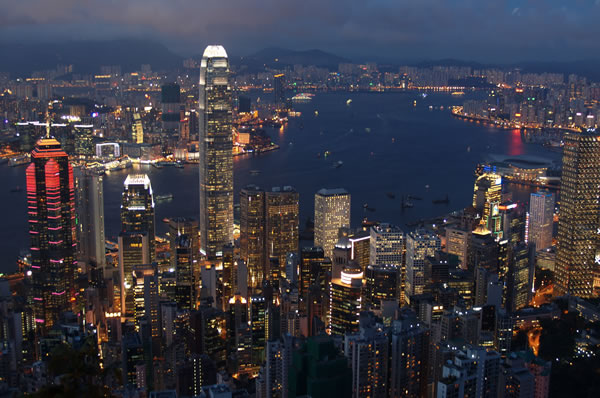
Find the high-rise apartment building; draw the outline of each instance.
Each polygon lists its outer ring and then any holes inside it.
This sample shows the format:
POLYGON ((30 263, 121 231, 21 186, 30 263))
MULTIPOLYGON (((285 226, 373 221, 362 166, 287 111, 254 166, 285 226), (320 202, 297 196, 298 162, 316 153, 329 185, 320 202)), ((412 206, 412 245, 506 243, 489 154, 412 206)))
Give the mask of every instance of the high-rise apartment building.
POLYGON ((75 195, 73 170, 69 163, 67 154, 62 150, 59 142, 53 138, 42 138, 37 143, 31 155, 32 161, 26 170, 27 202, 31 247, 32 292, 29 297, 37 325, 42 329, 49 329, 54 323, 61 312, 69 309, 70 299, 73 295, 75 287, 76 237, 75 212, 75 195))
POLYGON ((561 188, 554 290, 557 295, 569 294, 581 297, 591 297, 593 293, 593 285, 594 275, 598 268, 598 233, 600 214, 600 189, 600 134, 590 130, 584 132, 576 133, 572 132, 565 134, 564 140, 563 161, 561 181, 561 188))
POLYGON ((527 233, 528 237, 528 242, 534 243, 537 251, 550 247, 552 242, 554 207, 554 195, 547 191, 541 190, 530 195, 530 201, 527 233))
POLYGON ((232 101, 231 88, 229 84, 229 65, 227 53, 222 46, 210 45, 205 49, 201 62, 199 89, 199 115, 200 221, 200 249, 210 260, 221 256, 223 246, 233 241, 233 165, 232 142, 232 101))
POLYGON ((350 226, 350 210, 351 198, 349 193, 343 189, 339 188, 337 189, 322 189, 315 194, 314 233, 314 242, 315 246, 322 247, 326 256, 331 257, 333 249, 338 239, 338 233, 340 228, 350 226))

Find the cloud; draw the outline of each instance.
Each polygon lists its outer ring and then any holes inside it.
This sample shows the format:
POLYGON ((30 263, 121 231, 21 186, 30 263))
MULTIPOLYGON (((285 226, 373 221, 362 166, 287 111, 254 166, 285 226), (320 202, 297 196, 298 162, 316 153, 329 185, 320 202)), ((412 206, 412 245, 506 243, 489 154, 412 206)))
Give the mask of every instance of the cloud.
POLYGON ((96 39, 130 37, 148 37, 161 40, 171 47, 189 53, 199 53, 207 43, 224 43, 233 53, 246 54, 267 46, 280 46, 298 48, 320 48, 348 55, 375 55, 405 58, 426 57, 459 57, 492 61, 540 58, 549 59, 564 59, 598 52, 600 28, 596 22, 600 16, 598 0, 308 0, 301 1, 267 0, 31 0, 0 0, 0 37, 11 39, 96 39))

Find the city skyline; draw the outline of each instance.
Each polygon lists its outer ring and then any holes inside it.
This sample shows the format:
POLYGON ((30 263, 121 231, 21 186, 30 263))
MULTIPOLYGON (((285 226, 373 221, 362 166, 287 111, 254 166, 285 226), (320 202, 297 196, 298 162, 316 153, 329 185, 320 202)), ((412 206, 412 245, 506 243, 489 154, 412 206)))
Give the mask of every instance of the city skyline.
MULTIPOLYGON (((424 46, 444 30, 471 20, 471 26, 451 31, 442 39, 476 52, 490 30, 497 36, 487 44, 499 55, 512 35, 529 38, 527 44, 511 45, 513 55, 534 46, 539 52, 557 43, 549 32, 543 45, 531 31, 557 18, 572 18, 555 30, 572 32, 572 20, 588 20, 600 3, 584 0, 568 8, 562 0, 477 4, 468 0, 425 0, 422 4, 350 3, 343 7, 315 4, 314 10, 264 1, 251 8, 246 3, 206 4, 195 25, 184 26, 196 6, 182 2, 143 4, 133 0, 125 5, 108 3, 89 19, 89 27, 110 22, 115 30, 149 28, 186 46, 186 38, 210 27, 202 40, 221 35, 205 47, 201 59, 179 59, 175 65, 132 64, 87 60, 96 72, 89 74, 66 61, 41 70, 23 70, 23 78, 0 72, 0 202, 5 210, 0 245, 9 245, 5 267, 15 267, 0 276, 0 395, 200 398, 283 398, 287 397, 418 398, 482 397, 491 398, 546 398, 599 395, 600 351, 600 80, 583 75, 474 65, 360 63, 314 51, 303 62, 285 60, 232 62, 229 50, 246 41, 301 43, 287 36, 327 20, 301 39, 306 41, 349 22, 352 36, 329 35, 323 43, 341 41, 361 52, 362 40, 372 40, 370 51, 387 54, 400 39, 424 46), (428 17, 429 35, 411 38, 420 17, 428 17), (249 33, 234 44, 223 31, 236 35, 236 25, 249 33), (259 36, 275 24, 282 27, 271 40, 259 36), (481 34, 464 42, 456 40, 473 29, 481 34), (397 11, 410 22, 399 28, 397 11)), ((60 19, 65 27, 87 14, 94 0, 74 8, 65 0, 59 16, 54 9, 41 21, 37 10, 21 22, 22 5, 10 9, 11 30, 29 22, 34 31, 60 19)), ((579 37, 574 53, 589 45, 579 37)))

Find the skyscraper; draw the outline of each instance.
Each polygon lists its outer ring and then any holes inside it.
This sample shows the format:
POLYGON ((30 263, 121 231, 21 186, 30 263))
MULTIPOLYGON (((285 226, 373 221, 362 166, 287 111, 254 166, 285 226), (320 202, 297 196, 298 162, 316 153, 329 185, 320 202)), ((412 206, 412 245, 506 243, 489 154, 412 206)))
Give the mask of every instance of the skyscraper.
POLYGON ((161 87, 161 93, 162 113, 161 118, 164 132, 177 132, 179 129, 181 100, 180 99, 180 86, 175 83, 167 83, 161 87))
POLYGON ((67 154, 62 150, 59 142, 53 138, 41 138, 32 152, 32 162, 26 169, 27 201, 31 247, 32 293, 29 297, 34 313, 37 325, 47 330, 52 326, 61 311, 67 310, 75 287, 75 264, 76 238, 74 185, 73 170, 69 163, 67 154))
POLYGON ((265 198, 266 205, 265 210, 266 221, 265 226, 266 240, 265 238, 267 258, 277 258, 280 268, 280 275, 285 274, 286 255, 289 253, 297 253, 299 245, 299 195, 297 191, 288 185, 282 188, 274 187, 271 192, 267 192, 265 198))
POLYGON ((405 241, 405 233, 398 227, 390 224, 384 223, 370 228, 370 265, 384 266, 385 265, 393 265, 397 272, 396 279, 399 289, 396 298, 403 304, 405 300, 404 292, 406 280, 405 241))
POLYGON ((490 230, 495 237, 501 232, 501 221, 499 209, 498 207, 502 201, 502 179, 500 175, 490 172, 483 174, 477 178, 474 187, 473 206, 480 214, 482 221, 486 228, 490 230))
POLYGON ((121 215, 121 232, 130 232, 147 233, 150 252, 150 262, 154 261, 155 255, 155 212, 153 194, 152 188, 149 177, 145 174, 129 174, 124 181, 124 190, 122 194, 121 215))
POLYGON ((555 272, 555 291, 557 295, 568 294, 583 297, 591 297, 593 293, 593 279, 598 267, 598 254, 597 250, 600 209, 598 205, 600 199, 600 134, 592 130, 579 133, 566 133, 564 139, 563 164, 561 182, 561 191, 557 249, 555 272))
POLYGON ((550 247, 552 244, 553 220, 554 210, 554 195, 547 191, 541 190, 530 195, 529 217, 528 224, 528 241, 534 243, 537 251, 550 247))
POLYGON ((298 252, 299 226, 299 201, 298 192, 291 187, 275 187, 270 191, 265 192, 255 185, 249 185, 240 191, 240 251, 242 260, 247 261, 249 272, 249 285, 253 288, 259 287, 264 278, 271 278, 269 263, 272 259, 276 259, 275 263, 279 265, 279 270, 270 270, 279 275, 285 275, 286 254, 298 252))
POLYGON ((74 125, 74 138, 75 154, 77 157, 86 159, 90 158, 94 155, 93 138, 93 124, 85 125, 74 125))
POLYGON ((357 332, 359 329, 359 316, 361 309, 361 295, 363 283, 363 273, 357 265, 349 264, 341 273, 341 277, 332 279, 330 286, 330 294, 329 325, 331 334, 342 336, 346 333, 351 332, 357 332))
POLYGON ((210 45, 205 49, 201 63, 199 86, 199 111, 200 189, 200 249, 210 260, 221 255, 223 246, 233 241, 233 165, 232 142, 232 102, 231 89, 229 85, 229 65, 227 53, 222 46, 210 45))
POLYGON ((282 109, 285 105, 285 74, 275 74, 274 77, 274 100, 275 104, 278 109, 282 109))
POLYGON ((265 206, 264 199, 265 193, 258 187, 254 185, 248 185, 240 191, 240 255, 242 260, 247 264, 248 270, 248 286, 253 289, 260 286, 265 276, 266 267, 265 262, 265 206))
POLYGON ((132 135, 131 142, 135 144, 140 144, 144 142, 144 136, 143 125, 140 114, 138 113, 134 113, 133 116, 132 135))
POLYGON ((415 295, 422 294, 426 283, 425 276, 425 261, 426 257, 433 257, 436 251, 440 250, 441 246, 441 242, 435 233, 421 229, 409 233, 406 242, 406 276, 405 291, 406 301, 410 302, 410 296, 415 295))
POLYGON ((77 230, 79 247, 79 260, 91 265, 100 269, 106 265, 105 244, 103 180, 103 176, 85 170, 80 168, 74 168, 76 195, 77 230))
POLYGON ((175 243, 175 266, 176 278, 175 297, 179 307, 183 309, 190 309, 195 308, 195 284, 192 248, 192 240, 186 235, 184 234, 177 237, 175 243))
POLYGON ((351 198, 349 193, 343 189, 339 188, 337 189, 321 189, 315 195, 314 235, 314 242, 315 246, 322 247, 326 257, 331 257, 333 248, 338 240, 338 234, 339 228, 350 226, 350 210, 351 198))

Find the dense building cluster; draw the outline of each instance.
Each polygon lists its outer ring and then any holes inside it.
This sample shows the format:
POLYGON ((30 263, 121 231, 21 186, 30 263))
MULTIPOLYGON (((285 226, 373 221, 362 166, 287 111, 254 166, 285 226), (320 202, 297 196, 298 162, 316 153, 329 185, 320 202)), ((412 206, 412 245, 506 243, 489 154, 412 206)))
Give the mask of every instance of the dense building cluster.
POLYGON ((399 73, 379 72, 377 65, 340 64, 338 72, 303 66, 264 75, 232 75, 224 47, 207 46, 199 65, 186 61, 187 67, 200 67, 198 82, 165 83, 147 65, 138 73, 122 74, 118 67, 106 67, 94 78, 93 96, 105 96, 102 106, 60 100, 50 101, 53 89, 66 95, 76 88, 88 89, 85 78, 54 86, 47 83, 63 71, 38 75, 15 83, 0 105, 7 116, 16 121, 12 150, 27 153, 26 190, 31 254, 20 264, 21 276, 0 278, 0 390, 33 393, 63 388, 67 396, 83 396, 85 389, 68 384, 75 378, 114 397, 437 397, 549 397, 552 367, 595 354, 599 340, 589 327, 580 328, 575 346, 561 358, 542 359, 540 337, 548 322, 560 322, 568 313, 591 323, 600 321, 600 310, 594 300, 600 292, 598 241, 600 224, 600 134, 593 129, 596 109, 585 104, 595 96, 595 86, 571 77, 566 85, 557 74, 530 75, 495 70, 475 71, 465 67, 401 68, 399 73), (292 186, 271 187, 245 186, 234 195, 233 164, 237 118, 251 113, 233 93, 243 85, 267 84, 261 78, 272 81, 277 112, 287 108, 286 88, 292 83, 328 85, 333 81, 343 87, 463 87, 469 82, 518 88, 494 88, 488 101, 465 103, 461 114, 488 118, 504 116, 542 125, 565 124, 560 201, 551 185, 534 190, 527 205, 514 199, 508 182, 516 168, 494 164, 476 168, 471 206, 407 229, 381 220, 351 225, 351 193, 342 188, 326 187, 314 193, 314 235, 312 242, 300 241, 299 194, 292 186), (103 175, 98 167, 125 167, 123 159, 153 160, 178 153, 174 158, 199 163, 199 217, 168 219, 168 237, 157 237, 155 204, 159 199, 147 174, 129 173, 123 183, 118 242, 105 241, 103 175), (234 223, 234 202, 239 204, 239 223, 234 223), (161 96, 161 113, 150 104, 161 96))

